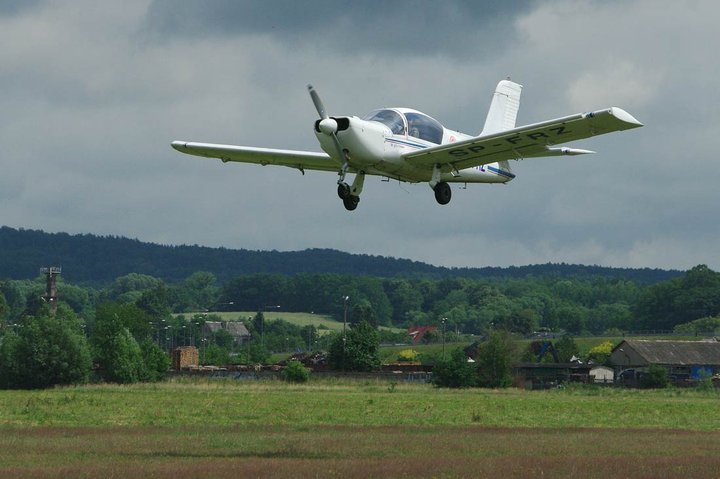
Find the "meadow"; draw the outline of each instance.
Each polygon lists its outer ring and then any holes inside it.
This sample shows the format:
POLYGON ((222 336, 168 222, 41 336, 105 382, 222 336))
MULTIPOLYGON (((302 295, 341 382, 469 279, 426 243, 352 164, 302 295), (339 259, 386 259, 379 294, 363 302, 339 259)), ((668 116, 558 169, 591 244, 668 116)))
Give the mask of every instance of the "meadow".
POLYGON ((550 391, 494 390, 443 390, 424 385, 366 380, 315 380, 299 386, 278 381, 242 381, 180 378, 162 383, 126 386, 96 385, 37 391, 0 391, 0 477, 449 477, 521 477, 550 475, 560 477, 716 477, 720 466, 720 397, 716 391, 669 390, 647 391, 584 387, 550 391))

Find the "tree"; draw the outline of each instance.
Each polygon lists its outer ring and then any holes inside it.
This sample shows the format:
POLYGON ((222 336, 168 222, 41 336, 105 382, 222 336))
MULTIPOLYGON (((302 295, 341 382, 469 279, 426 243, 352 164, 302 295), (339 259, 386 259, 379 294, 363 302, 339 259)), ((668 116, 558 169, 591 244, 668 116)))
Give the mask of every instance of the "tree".
POLYGON ((94 357, 99 366, 99 374, 105 381, 119 383, 131 383, 139 381, 148 376, 140 347, 128 328, 124 325, 121 317, 115 314, 107 315, 97 315, 95 326, 91 336, 91 341, 94 353, 94 357))
POLYGON ((87 382, 92 365, 89 347, 81 329, 80 323, 71 309, 64 305, 60 305, 55 315, 51 314, 47 306, 40 308, 35 316, 25 316, 19 324, 18 332, 6 332, 0 343, 0 386, 7 388, 27 388, 34 389, 45 388, 57 385, 67 385, 87 382))
POLYGON ((433 369, 433 384, 439 387, 458 388, 464 388, 473 387, 478 385, 478 371, 474 363, 468 363, 465 353, 462 349, 456 348, 450 354, 449 358, 438 361, 433 369))
POLYGON ((145 366, 141 380, 146 381, 155 382, 164 379, 171 365, 170 359, 166 353, 154 342, 148 338, 142 341, 140 344, 141 355, 145 366))
POLYGON ((612 342, 609 341, 605 341, 600 344, 590 349, 588 355, 588 359, 600 364, 604 364, 608 362, 614 346, 612 342))
POLYGON ((716 317, 707 317, 698 319, 687 323, 679 324, 674 327, 674 332, 678 333, 693 334, 713 333, 720 330, 720 316, 716 317))
POLYGON ((557 352, 559 361, 565 363, 570 361, 573 357, 578 357, 580 353, 578 345, 572 337, 568 335, 564 335, 564 336, 555 342, 554 347, 557 352))
POLYGON ((374 328, 378 327, 377 320, 373 307, 369 301, 365 300, 360 300, 353 305, 351 313, 350 322, 352 326, 358 325, 363 322, 366 322, 374 328))
POLYGON ((377 331, 368 322, 364 321, 349 330, 345 336, 341 333, 336 335, 331 345, 328 357, 328 361, 331 367, 336 370, 353 371, 371 371, 379 368, 380 364, 379 351, 379 340, 377 331))
POLYGON ((137 341, 141 341, 152 336, 153 332, 153 318, 137 306, 129 303, 105 302, 97 306, 95 313, 95 321, 92 325, 110 322, 117 320, 123 327, 127 328, 137 341))
POLYGON ((494 331, 490 333, 488 340, 484 342, 479 346, 476 360, 479 371, 479 384, 484 387, 499 388, 509 387, 512 383, 512 365, 515 355, 515 347, 511 337, 508 333, 494 331))

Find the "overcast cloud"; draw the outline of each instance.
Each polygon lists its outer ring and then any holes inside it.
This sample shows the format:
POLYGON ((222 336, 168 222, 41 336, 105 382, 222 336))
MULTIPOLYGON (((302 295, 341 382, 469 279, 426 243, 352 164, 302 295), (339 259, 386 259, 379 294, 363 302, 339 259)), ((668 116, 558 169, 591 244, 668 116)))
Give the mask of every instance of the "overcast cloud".
POLYGON ((235 1, 128 0, 124 2, 68 1, 0 2, 0 224, 51 231, 121 235, 166 244, 196 244, 234 248, 292 250, 322 248, 408 258, 446 266, 518 265, 551 262, 686 269, 702 262, 720 270, 719 163, 713 144, 720 131, 720 63, 717 59, 719 3, 707 1, 622 1, 453 2, 235 1), (380 106, 408 106, 424 111, 449 127, 474 134, 481 129, 496 82, 508 76, 524 85, 519 125, 610 106, 621 106, 647 125, 643 128, 578 142, 572 146, 597 150, 597 155, 526 160, 512 165, 517 178, 507 185, 471 185, 465 190, 455 187, 451 204, 438 206, 429 187, 368 178, 358 210, 347 213, 335 193, 336 175, 206 160, 177 153, 168 144, 176 139, 319 151, 311 126, 317 115, 304 86, 314 84, 331 114, 360 116, 380 106))

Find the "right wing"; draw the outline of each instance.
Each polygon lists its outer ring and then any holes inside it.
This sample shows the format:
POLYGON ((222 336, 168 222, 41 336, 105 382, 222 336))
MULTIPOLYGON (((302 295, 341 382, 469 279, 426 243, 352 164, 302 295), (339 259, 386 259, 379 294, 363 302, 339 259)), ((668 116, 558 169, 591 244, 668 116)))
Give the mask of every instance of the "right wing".
POLYGON ((202 143, 181 141, 173 141, 171 145, 174 149, 183 153, 210 158, 217 158, 225 162, 231 161, 267 165, 279 165, 298 169, 303 172, 307 170, 329 171, 339 171, 341 166, 326 153, 261 148, 229 145, 202 143))
POLYGON ((437 164, 448 169, 458 170, 506 160, 546 156, 553 156, 559 154, 580 154, 590 152, 586 150, 551 148, 551 146, 616 131, 624 130, 644 126, 631 115, 618 107, 614 107, 593 112, 578 114, 481 136, 458 142, 435 146, 403 155, 408 162, 419 168, 432 168, 437 164))

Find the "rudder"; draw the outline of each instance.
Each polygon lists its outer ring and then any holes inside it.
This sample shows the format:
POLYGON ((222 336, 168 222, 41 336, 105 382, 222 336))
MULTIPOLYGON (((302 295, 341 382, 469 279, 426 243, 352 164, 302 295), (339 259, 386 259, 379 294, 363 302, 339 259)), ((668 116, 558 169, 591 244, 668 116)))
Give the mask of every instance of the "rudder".
POLYGON ((519 108, 522 85, 513 82, 509 80, 503 80, 498 83, 492 100, 481 135, 486 135, 515 128, 517 115, 519 108))

